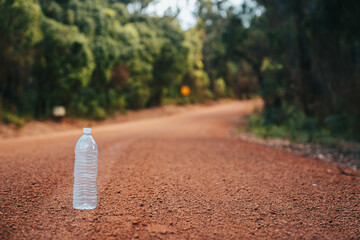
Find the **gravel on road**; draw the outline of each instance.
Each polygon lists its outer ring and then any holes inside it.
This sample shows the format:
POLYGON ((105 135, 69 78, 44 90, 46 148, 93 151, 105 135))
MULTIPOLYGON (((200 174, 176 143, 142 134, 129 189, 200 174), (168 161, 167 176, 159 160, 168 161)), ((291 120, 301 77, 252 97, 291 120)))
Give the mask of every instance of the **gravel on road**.
POLYGON ((94 127, 92 131, 99 148, 98 175, 98 207, 94 210, 76 210, 72 208, 72 193, 75 143, 81 134, 81 128, 53 134, 4 139, 0 140, 0 239, 7 239, 292 239, 360 239, 360 178, 342 174, 335 164, 295 155, 285 151, 244 141, 229 134, 245 115, 251 113, 258 101, 236 101, 224 104, 177 113, 173 115, 94 127))

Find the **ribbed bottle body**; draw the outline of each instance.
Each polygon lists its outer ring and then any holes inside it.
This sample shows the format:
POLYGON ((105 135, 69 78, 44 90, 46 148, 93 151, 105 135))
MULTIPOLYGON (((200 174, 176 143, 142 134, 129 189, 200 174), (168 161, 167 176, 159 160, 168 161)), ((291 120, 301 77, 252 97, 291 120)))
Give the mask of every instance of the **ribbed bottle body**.
POLYGON ((97 165, 98 153, 96 144, 94 139, 90 136, 83 135, 76 144, 75 153, 74 179, 73 198, 73 207, 76 209, 95 209, 97 205, 97 187, 96 183, 97 175, 97 165))

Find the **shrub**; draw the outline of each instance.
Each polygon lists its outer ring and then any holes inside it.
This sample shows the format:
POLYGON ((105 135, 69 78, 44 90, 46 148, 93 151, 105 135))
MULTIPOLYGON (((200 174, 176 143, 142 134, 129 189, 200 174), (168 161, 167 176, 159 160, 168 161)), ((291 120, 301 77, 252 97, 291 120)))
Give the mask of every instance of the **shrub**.
POLYGON ((141 109, 145 107, 147 102, 148 102, 150 94, 148 87, 139 81, 128 81, 125 86, 124 89, 124 94, 126 101, 126 102, 131 109, 141 109))
POLYGON ((106 112, 103 108, 99 107, 95 107, 95 109, 94 107, 91 113, 91 117, 96 120, 104 120, 106 117, 106 112))
POLYGON ((225 96, 226 92, 226 86, 225 82, 223 78, 218 78, 217 80, 216 78, 215 85, 215 89, 214 89, 216 97, 220 98, 225 96))
POLYGON ((288 107, 284 106, 282 110, 276 109, 270 110, 268 109, 261 114, 257 113, 252 114, 247 117, 248 123, 246 130, 261 138, 286 138, 293 142, 299 142, 303 143, 314 142, 327 145, 333 145, 336 141, 335 136, 331 134, 331 131, 321 126, 319 122, 314 118, 308 117, 296 107, 288 107), (276 116, 276 121, 270 120, 271 118, 276 116), (279 119, 282 120, 280 124, 275 122, 279 119))
POLYGON ((9 113, 4 113, 3 116, 3 122, 7 124, 13 124, 18 128, 19 128, 23 127, 24 123, 24 119, 17 116, 17 115, 9 113))
POLYGON ((114 104, 115 109, 121 112, 125 112, 126 108, 126 101, 124 96, 121 96, 120 98, 119 96, 115 102, 115 106, 114 104))

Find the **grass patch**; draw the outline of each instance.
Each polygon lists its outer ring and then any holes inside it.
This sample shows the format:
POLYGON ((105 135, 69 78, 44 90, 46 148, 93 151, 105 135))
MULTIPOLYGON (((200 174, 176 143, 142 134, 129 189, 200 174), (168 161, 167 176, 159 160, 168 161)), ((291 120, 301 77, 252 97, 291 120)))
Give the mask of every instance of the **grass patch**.
POLYGON ((14 114, 9 113, 5 112, 2 117, 4 119, 2 119, 5 124, 13 124, 18 128, 24 127, 23 126, 25 121, 24 120, 24 119, 14 114))
POLYGON ((318 143, 324 145, 332 146, 338 142, 339 137, 333 136, 329 130, 321 126, 315 119, 308 117, 304 116, 297 118, 292 118, 287 120, 281 124, 274 124, 266 122, 265 118, 261 115, 255 113, 247 117, 248 124, 245 130, 253 134, 258 137, 267 139, 268 138, 283 138, 288 139, 292 142, 305 143, 318 143))

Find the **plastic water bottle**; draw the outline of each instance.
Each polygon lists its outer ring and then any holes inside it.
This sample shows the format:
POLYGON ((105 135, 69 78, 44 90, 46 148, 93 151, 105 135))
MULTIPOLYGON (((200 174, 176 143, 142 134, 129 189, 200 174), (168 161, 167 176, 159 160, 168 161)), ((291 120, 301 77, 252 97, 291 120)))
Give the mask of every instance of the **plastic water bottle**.
POLYGON ((76 144, 75 149, 75 158, 74 177, 73 200, 73 207, 76 209, 95 209, 97 205, 97 188, 96 184, 97 172, 97 168, 98 150, 97 145, 94 139, 91 135, 91 128, 83 128, 83 135, 79 139, 76 144))

